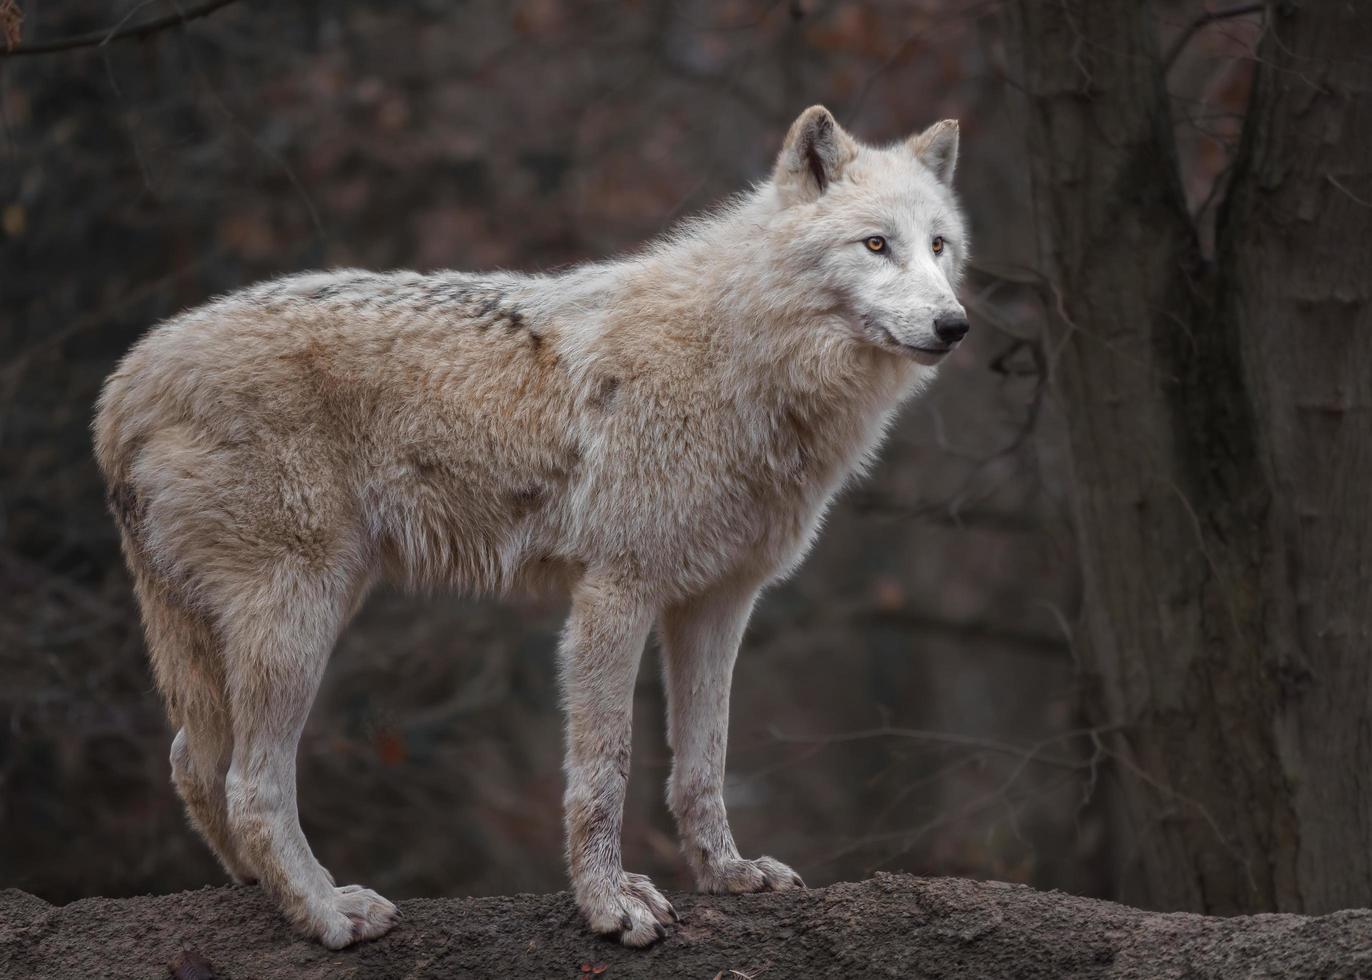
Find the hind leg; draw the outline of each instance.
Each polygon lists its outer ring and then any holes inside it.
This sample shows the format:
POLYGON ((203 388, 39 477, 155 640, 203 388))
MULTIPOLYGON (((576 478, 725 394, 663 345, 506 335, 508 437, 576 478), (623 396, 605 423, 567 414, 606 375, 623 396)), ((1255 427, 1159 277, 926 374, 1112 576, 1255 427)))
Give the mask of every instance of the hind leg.
POLYGON ((299 824, 296 795, 296 755, 299 739, 331 649, 349 606, 350 592, 285 574, 254 587, 255 596, 226 632, 225 664, 233 723, 233 751, 226 782, 229 825, 235 846, 297 929, 333 950, 384 934, 397 921, 396 907, 376 893, 358 886, 335 887, 332 878, 314 857, 299 824))
POLYGON ((172 779, 192 824, 207 843, 230 876, 238 883, 251 884, 257 882, 257 874, 241 857, 231 835, 228 818, 225 782, 231 748, 228 730, 213 730, 208 734, 190 735, 191 726, 182 726, 173 740, 171 751, 172 779))
POLYGON ((185 806, 189 820, 233 880, 244 883, 256 880, 256 874, 238 853, 229 830, 224 783, 232 748, 220 652, 206 621, 174 596, 168 587, 140 567, 136 576, 136 590, 144 619, 154 673, 165 696, 173 723, 181 726, 173 741, 170 754, 172 781, 185 806))

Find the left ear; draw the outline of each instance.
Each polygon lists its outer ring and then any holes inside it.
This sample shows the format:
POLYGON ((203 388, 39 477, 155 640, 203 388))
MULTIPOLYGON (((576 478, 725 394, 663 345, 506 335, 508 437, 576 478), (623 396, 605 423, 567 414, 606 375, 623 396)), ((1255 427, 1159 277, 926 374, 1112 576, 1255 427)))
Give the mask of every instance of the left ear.
POLYGON ((774 182, 784 201, 813 201, 823 194, 832 182, 838 179, 856 152, 856 145, 824 106, 815 105, 804 111, 791 126, 774 169, 774 182))
POLYGON ((934 124, 922 132, 910 138, 907 144, 917 158, 928 167, 941 182, 951 185, 957 158, 959 142, 959 125, 957 120, 947 119, 934 124))

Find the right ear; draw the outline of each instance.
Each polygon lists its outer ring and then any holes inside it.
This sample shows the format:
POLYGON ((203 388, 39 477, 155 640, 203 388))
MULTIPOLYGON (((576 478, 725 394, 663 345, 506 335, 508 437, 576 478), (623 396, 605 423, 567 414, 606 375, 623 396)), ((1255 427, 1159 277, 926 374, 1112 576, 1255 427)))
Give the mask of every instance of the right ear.
POLYGON ((959 125, 957 120, 946 119, 932 125, 921 133, 910 138, 908 145, 919 160, 927 166, 942 183, 951 186, 958 154, 959 140, 959 125))
POLYGON ((804 111, 791 126, 776 163, 773 179, 779 193, 789 204, 816 200, 841 174, 843 169, 856 153, 856 144, 837 123, 829 110, 819 104, 804 111))

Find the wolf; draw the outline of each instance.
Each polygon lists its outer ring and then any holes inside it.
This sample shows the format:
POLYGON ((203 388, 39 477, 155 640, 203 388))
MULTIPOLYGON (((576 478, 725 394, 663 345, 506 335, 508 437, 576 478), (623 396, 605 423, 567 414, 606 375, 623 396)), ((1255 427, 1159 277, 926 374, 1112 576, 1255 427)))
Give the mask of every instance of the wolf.
POLYGON ((377 581, 486 594, 555 589, 571 599, 557 654, 566 716, 565 848, 575 898, 591 929, 638 948, 662 939, 678 916, 649 878, 623 870, 620 839, 635 677, 650 632, 661 642, 672 765, 667 797, 696 886, 709 893, 803 889, 801 876, 774 857, 742 858, 730 829, 723 796, 731 668, 758 593, 799 564, 837 490, 870 462, 897 405, 926 384, 969 327, 955 292, 969 255, 968 231, 952 186, 958 147, 958 123, 948 119, 890 147, 859 144, 823 106, 810 107, 791 125, 769 180, 630 256, 543 275, 337 271, 290 276, 235 292, 162 322, 135 344, 103 386, 94 421, 94 444, 143 618, 153 672, 172 722, 171 775, 191 822, 235 881, 260 883, 297 930, 334 950, 382 935, 397 921, 396 906, 369 888, 338 885, 312 853, 298 821, 295 769, 298 740, 336 638, 377 581))

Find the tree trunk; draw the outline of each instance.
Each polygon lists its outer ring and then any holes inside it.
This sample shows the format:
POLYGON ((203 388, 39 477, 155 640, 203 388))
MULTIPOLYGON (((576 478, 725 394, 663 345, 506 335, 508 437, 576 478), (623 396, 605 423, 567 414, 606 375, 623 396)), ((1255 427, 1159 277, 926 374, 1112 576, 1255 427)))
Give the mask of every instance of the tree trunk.
POLYGON ((1089 709, 1095 722, 1116 732, 1124 811, 1130 814, 1148 902, 1162 907, 1222 913, 1274 909, 1313 912, 1372 903, 1372 680, 1369 579, 1372 563, 1372 179, 1372 4, 1334 1, 1278 4, 1269 11, 1241 146, 1216 232, 1216 258, 1205 261, 1183 195, 1152 10, 1132 0, 1018 0, 1013 13, 1029 100, 1029 157, 1047 298, 1049 366, 1068 420, 1085 610, 1080 646, 1089 709))

